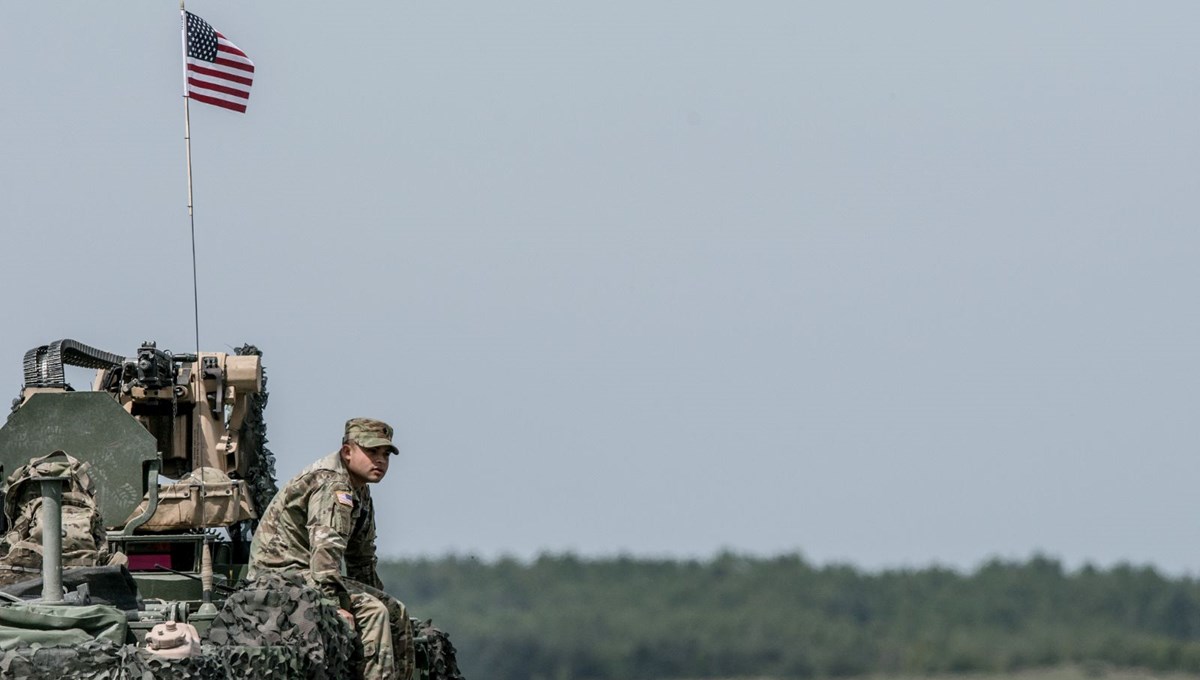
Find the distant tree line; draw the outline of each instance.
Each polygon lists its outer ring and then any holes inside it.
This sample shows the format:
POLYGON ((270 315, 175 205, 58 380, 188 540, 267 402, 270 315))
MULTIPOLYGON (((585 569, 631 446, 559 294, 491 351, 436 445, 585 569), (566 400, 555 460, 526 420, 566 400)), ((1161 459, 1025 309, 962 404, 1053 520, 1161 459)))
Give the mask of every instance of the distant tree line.
POLYGON ((1038 556, 1026 562, 991 561, 969 574, 941 568, 864 572, 848 566, 813 566, 797 555, 760 559, 725 553, 704 562, 628 558, 586 559, 571 555, 545 555, 529 563, 507 558, 491 562, 462 557, 385 562, 379 568, 388 590, 405 601, 414 615, 430 618, 452 635, 464 674, 473 680, 618 680, 741 677, 805 678, 1014 670, 1074 663, 1200 672, 1200 582, 1190 578, 1166 578, 1150 567, 1085 568, 1068 573, 1058 561, 1038 556))

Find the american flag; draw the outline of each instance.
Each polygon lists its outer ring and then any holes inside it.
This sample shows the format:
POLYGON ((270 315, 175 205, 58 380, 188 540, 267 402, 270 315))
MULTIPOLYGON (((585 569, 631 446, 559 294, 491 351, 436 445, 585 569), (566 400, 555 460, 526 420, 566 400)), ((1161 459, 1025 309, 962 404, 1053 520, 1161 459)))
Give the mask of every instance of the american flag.
POLYGON ((196 101, 245 113, 253 78, 254 65, 244 52, 196 15, 186 11, 186 59, 187 95, 196 101))

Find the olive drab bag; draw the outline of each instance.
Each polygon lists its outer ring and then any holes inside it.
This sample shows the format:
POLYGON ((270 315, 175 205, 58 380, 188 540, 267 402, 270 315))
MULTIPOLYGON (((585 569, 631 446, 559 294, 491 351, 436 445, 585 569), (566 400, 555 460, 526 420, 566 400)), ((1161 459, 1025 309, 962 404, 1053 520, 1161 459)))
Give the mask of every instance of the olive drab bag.
POLYGON ((42 507, 41 486, 34 478, 51 476, 64 478, 62 498, 62 566, 95 566, 105 564, 109 559, 104 523, 95 499, 95 487, 88 473, 89 465, 60 450, 46 456, 34 459, 11 474, 5 484, 4 511, 8 529, 0 543, 0 565, 20 570, 40 570, 42 563, 42 507))

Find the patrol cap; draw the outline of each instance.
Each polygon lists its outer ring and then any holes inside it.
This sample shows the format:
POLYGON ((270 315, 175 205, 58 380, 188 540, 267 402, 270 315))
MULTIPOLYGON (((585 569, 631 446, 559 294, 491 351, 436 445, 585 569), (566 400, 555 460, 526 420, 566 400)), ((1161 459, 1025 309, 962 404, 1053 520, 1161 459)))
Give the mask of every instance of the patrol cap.
POLYGON ((398 448, 392 443, 393 429, 383 421, 366 418, 352 418, 346 422, 343 442, 354 442, 364 448, 372 448, 385 445, 393 455, 398 453, 398 448))

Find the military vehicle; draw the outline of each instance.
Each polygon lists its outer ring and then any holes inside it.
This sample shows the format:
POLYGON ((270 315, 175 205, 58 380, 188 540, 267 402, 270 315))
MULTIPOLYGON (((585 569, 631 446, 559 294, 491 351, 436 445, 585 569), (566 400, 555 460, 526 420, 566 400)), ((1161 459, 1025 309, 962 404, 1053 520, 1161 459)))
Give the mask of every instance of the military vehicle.
MULTIPOLYGON (((265 443, 266 379, 258 349, 248 344, 232 352, 171 353, 145 341, 132 358, 108 353, 69 339, 32 348, 24 357, 24 385, 0 434, 0 479, 4 479, 4 535, 0 542, 0 678, 344 678, 357 676, 362 647, 333 604, 303 582, 274 576, 247 584, 243 579, 257 514, 277 491, 273 457, 265 443), (90 390, 75 390, 67 383, 66 365, 96 369, 90 390)), ((417 680, 461 679, 450 639, 426 621, 414 620, 417 680)))

